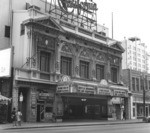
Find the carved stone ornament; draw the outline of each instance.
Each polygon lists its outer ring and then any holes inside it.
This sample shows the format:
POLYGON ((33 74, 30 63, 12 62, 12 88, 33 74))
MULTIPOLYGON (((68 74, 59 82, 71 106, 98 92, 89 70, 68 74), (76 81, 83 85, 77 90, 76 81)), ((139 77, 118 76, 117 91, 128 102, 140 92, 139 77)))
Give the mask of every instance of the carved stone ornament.
POLYGON ((75 47, 75 51, 78 53, 80 51, 81 47, 77 42, 74 46, 75 47))
POLYGON ((57 60, 56 62, 55 67, 58 72, 60 64, 57 60))
POLYGON ((81 52, 80 56, 86 57, 90 57, 90 54, 87 49, 85 49, 81 52))
POLYGON ((68 53, 72 53, 71 49, 68 44, 66 44, 63 46, 62 47, 61 51, 67 52, 68 53))
POLYGON ((36 58, 34 56, 32 59, 32 66, 35 67, 36 65, 36 58))
POLYGON ((31 38, 31 30, 28 30, 27 33, 28 38, 31 38))
POLYGON ((96 58, 96 59, 101 61, 105 61, 105 56, 103 54, 99 53, 96 58))
POLYGON ((98 52, 94 49, 92 49, 92 53, 94 58, 96 57, 97 53, 98 52))
POLYGON ((78 76, 79 72, 79 68, 78 64, 75 68, 75 72, 78 76))

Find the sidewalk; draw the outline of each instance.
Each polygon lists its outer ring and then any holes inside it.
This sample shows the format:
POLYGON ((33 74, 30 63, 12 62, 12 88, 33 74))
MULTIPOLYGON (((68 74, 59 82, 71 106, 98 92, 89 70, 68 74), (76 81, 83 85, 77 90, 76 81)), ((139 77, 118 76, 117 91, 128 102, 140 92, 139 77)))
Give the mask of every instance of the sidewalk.
POLYGON ((106 125, 121 124, 128 124, 141 123, 143 122, 142 119, 136 119, 134 120, 123 120, 107 121, 102 121, 98 120, 96 121, 92 120, 94 121, 86 121, 88 122, 82 121, 84 122, 80 121, 70 122, 66 122, 50 123, 22 123, 22 126, 13 127, 12 124, 13 123, 5 124, 0 124, 0 129, 7 130, 16 129, 20 129, 35 128, 40 128, 59 127, 75 126, 85 126, 100 125, 106 125))

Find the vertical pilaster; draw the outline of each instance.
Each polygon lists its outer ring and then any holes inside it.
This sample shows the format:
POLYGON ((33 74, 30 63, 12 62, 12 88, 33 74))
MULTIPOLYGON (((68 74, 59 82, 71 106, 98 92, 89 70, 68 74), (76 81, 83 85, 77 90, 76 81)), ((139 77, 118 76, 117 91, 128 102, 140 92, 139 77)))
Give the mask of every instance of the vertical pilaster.
POLYGON ((55 51, 56 51, 55 56, 56 61, 55 64, 55 70, 56 74, 60 74, 60 64, 61 58, 60 60, 61 54, 61 50, 62 46, 61 39, 58 38, 55 51))
POLYGON ((18 108, 18 87, 13 87, 12 94, 12 106, 14 109, 14 106, 17 110, 18 108))

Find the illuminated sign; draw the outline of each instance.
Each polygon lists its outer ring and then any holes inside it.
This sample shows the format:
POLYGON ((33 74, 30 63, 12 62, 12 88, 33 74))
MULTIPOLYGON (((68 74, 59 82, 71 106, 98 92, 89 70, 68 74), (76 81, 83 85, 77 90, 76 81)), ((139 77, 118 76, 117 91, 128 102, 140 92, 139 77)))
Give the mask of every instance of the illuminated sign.
POLYGON ((103 95, 112 95, 111 90, 110 89, 98 88, 98 94, 103 95))
POLYGON ((54 97, 54 93, 39 93, 39 99, 52 99, 54 97))
POLYGON ((81 14, 81 10, 82 11, 86 12, 91 13, 91 11, 96 11, 97 9, 97 4, 93 2, 90 0, 89 1, 88 3, 87 0, 86 1, 74 0, 58 0, 59 8, 60 6, 61 10, 67 14, 71 14, 76 12, 74 11, 77 10, 77 15, 80 15, 81 14))
POLYGON ((10 77, 11 62, 11 48, 7 48, 9 49, 0 50, 0 77, 10 77))
POLYGON ((78 92, 82 93, 95 94, 95 89, 93 87, 89 87, 79 86, 78 88, 78 92))
POLYGON ((127 95, 126 91, 114 90, 114 96, 125 97, 127 97, 127 95))
POLYGON ((58 86, 57 88, 57 92, 60 93, 65 93, 69 92, 69 85, 67 86, 58 86))

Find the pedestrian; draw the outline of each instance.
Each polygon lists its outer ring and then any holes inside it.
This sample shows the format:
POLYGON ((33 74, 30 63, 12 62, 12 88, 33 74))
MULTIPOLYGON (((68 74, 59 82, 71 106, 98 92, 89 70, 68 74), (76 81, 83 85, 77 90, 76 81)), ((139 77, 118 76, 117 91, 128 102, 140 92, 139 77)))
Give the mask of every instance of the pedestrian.
POLYGON ((20 110, 18 110, 16 114, 17 118, 18 127, 19 126, 21 126, 21 120, 22 114, 20 110))
POLYGON ((123 119, 126 120, 126 113, 127 112, 123 111, 123 119))
POLYGON ((13 124, 13 126, 17 126, 16 119, 17 121, 16 116, 16 108, 13 108, 12 112, 11 113, 11 117, 13 124))

